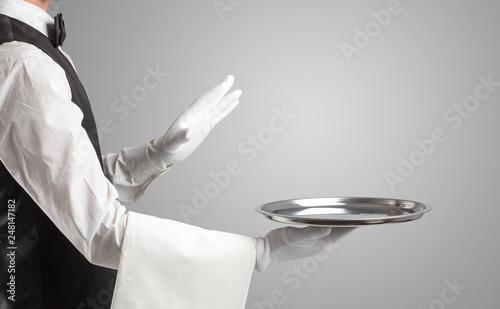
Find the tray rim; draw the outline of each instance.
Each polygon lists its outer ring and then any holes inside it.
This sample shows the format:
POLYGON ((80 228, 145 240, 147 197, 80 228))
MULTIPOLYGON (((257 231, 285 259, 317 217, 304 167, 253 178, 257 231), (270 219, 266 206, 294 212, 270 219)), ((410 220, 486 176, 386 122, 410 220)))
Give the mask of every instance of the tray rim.
MULTIPOLYGON (((272 221, 288 224, 297 224, 311 226, 361 226, 404 222, 417 220, 425 214, 434 208, 429 204, 406 199, 394 198, 372 197, 335 196, 337 197, 315 197, 303 198, 287 199, 261 204, 255 207, 256 211, 272 221), (395 208, 398 204, 411 203, 423 207, 422 210, 414 213, 404 214, 387 217, 381 217, 351 218, 347 218, 340 220, 333 220, 327 224, 328 219, 301 219, 298 216, 277 214, 263 208, 272 204, 287 203, 295 201, 313 200, 320 199, 325 200, 329 199, 336 200, 357 200, 360 202, 368 202, 371 200, 379 202, 383 201, 394 202, 395 208)), ((393 204, 387 204, 387 206, 391 206, 393 204)))

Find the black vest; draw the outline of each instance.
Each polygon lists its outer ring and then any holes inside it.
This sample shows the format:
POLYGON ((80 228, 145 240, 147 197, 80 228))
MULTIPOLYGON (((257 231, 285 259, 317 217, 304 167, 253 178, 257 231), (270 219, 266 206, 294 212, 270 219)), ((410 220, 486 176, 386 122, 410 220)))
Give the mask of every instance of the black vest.
MULTIPOLYGON (((0 161, 0 309, 61 309, 110 308, 116 275, 116 271, 90 264, 85 258, 56 227, 24 190, 12 177, 0 161)), ((0 44, 13 41, 25 42, 36 46, 48 55, 65 70, 67 79, 71 88, 72 100, 84 113, 82 124, 88 135, 102 164, 96 125, 87 95, 73 67, 66 57, 55 47, 50 39, 32 27, 18 20, 0 14, 0 44)))

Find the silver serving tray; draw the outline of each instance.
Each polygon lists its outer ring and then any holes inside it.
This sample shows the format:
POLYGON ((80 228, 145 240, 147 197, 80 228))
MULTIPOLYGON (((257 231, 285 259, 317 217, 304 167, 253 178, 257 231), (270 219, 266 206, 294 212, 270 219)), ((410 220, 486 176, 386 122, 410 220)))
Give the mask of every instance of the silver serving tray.
POLYGON ((261 205, 256 207, 256 211, 262 214, 269 219, 279 222, 289 224, 299 224, 311 226, 360 226, 404 222, 419 219, 425 213, 431 210, 432 206, 421 203, 407 200, 383 198, 359 197, 335 197, 333 198, 316 198, 298 199, 278 201, 261 205))

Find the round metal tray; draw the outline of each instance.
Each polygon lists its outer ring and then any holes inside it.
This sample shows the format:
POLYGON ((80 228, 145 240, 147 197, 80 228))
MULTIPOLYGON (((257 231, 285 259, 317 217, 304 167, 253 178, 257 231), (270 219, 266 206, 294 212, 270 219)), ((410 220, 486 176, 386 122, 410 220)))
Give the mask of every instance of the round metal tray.
POLYGON ((269 219, 279 222, 289 224, 299 224, 311 226, 360 226, 404 222, 419 219, 425 213, 431 210, 432 206, 421 203, 407 200, 383 198, 359 197, 334 197, 332 198, 316 198, 298 199, 278 201, 261 205, 256 207, 256 211, 262 214, 269 219))

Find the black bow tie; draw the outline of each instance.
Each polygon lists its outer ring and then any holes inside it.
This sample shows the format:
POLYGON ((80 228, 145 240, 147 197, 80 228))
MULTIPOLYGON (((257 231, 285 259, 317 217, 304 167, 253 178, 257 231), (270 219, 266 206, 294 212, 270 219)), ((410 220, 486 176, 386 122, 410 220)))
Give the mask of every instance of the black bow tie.
POLYGON ((66 36, 66 33, 64 21, 62 17, 62 13, 58 13, 54 18, 54 26, 55 34, 54 47, 58 48, 56 47, 62 46, 66 36))

